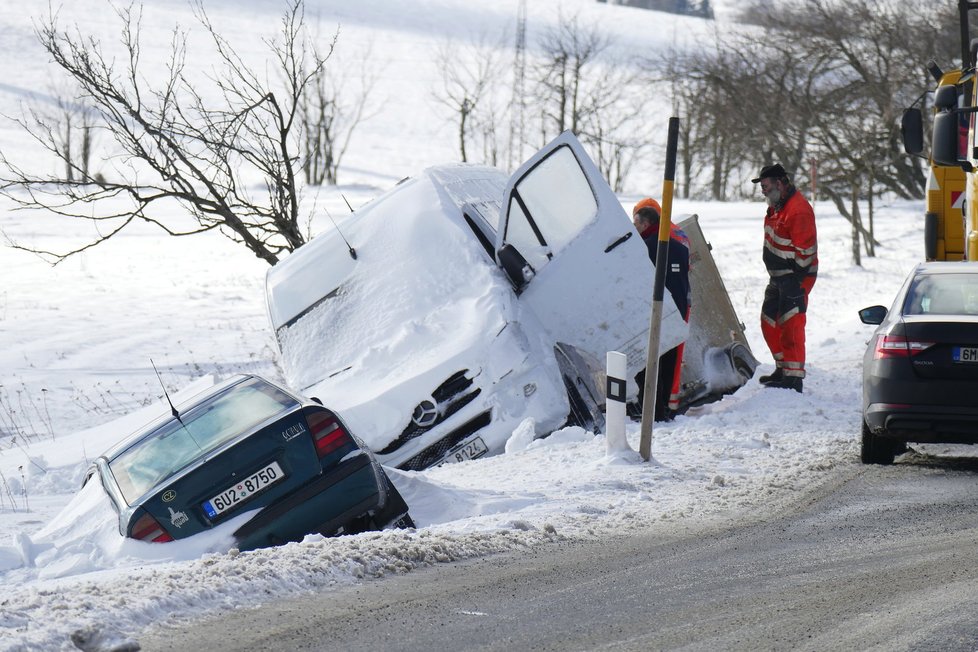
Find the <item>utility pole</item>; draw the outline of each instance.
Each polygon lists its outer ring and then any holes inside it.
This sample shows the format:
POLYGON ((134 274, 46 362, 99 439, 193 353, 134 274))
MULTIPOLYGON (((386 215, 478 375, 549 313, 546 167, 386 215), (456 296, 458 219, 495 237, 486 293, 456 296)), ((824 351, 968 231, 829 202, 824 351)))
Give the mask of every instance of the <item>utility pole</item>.
POLYGON ((525 140, 525 80, 526 58, 526 31, 527 13, 526 0, 520 0, 518 7, 514 61, 514 69, 513 96, 511 104, 510 147, 511 166, 519 165, 523 160, 523 147, 525 140))

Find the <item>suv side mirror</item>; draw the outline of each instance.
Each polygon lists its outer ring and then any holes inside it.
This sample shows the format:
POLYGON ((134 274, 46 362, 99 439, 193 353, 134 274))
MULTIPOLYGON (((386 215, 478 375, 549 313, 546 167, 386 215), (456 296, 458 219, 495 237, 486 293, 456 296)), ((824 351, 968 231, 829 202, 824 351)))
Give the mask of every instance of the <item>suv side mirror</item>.
POLYGON ((901 132, 905 150, 908 154, 917 155, 923 151, 923 138, 922 115, 920 109, 915 107, 906 109, 903 113, 901 121, 901 132))
POLYGON ((888 311, 886 307, 879 305, 869 307, 859 311, 859 316, 861 321, 866 324, 874 325, 878 325, 882 323, 886 316, 888 311))
POLYGON ((517 249, 510 244, 505 244, 497 253, 498 259, 500 264, 510 280, 515 290, 519 292, 529 281, 533 277, 535 273, 532 267, 517 249))

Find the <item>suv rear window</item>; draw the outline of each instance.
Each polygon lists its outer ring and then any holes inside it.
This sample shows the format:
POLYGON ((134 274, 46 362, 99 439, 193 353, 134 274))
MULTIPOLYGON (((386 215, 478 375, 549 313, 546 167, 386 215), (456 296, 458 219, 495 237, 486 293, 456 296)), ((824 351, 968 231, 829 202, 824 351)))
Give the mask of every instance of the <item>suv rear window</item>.
POLYGON ((109 462, 109 467, 127 503, 131 504, 154 486, 170 477, 192 462, 264 421, 298 406, 294 398, 258 378, 249 378, 192 408, 149 433, 109 462))
POLYGON ((978 315, 978 273, 946 273, 944 274, 923 274, 915 278, 907 295, 904 311, 904 315, 978 315))

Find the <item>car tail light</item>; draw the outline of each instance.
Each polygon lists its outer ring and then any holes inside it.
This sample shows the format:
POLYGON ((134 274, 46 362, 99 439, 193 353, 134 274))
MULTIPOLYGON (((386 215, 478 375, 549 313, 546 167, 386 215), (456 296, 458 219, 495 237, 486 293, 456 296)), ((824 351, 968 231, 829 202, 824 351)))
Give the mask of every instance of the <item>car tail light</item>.
POLYGON ((153 516, 147 513, 137 520, 132 529, 132 538, 148 542, 169 542, 175 540, 153 516))
POLYGON ((353 443, 352 438, 333 414, 326 411, 317 411, 306 414, 306 419, 313 437, 316 450, 319 458, 323 457, 353 443))
POLYGON ((893 335, 880 335, 877 340, 875 350, 874 359, 879 359, 901 357, 911 357, 920 353, 934 345, 934 342, 929 342, 914 340, 910 340, 903 336, 893 335))

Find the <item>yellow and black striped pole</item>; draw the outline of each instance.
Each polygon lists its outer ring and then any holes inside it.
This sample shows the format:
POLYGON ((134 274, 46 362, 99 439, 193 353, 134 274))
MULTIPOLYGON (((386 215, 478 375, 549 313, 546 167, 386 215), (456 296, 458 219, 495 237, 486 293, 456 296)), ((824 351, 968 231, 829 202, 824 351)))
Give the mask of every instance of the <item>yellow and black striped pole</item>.
POLYGON ((644 461, 651 461, 652 426, 657 387, 659 360, 658 354, 666 273, 668 266, 668 254, 671 229, 671 215, 678 143, 679 117, 671 117, 669 121, 665 172, 664 177, 653 289, 653 298, 649 332, 646 371, 644 382, 641 429, 640 454, 644 461))

